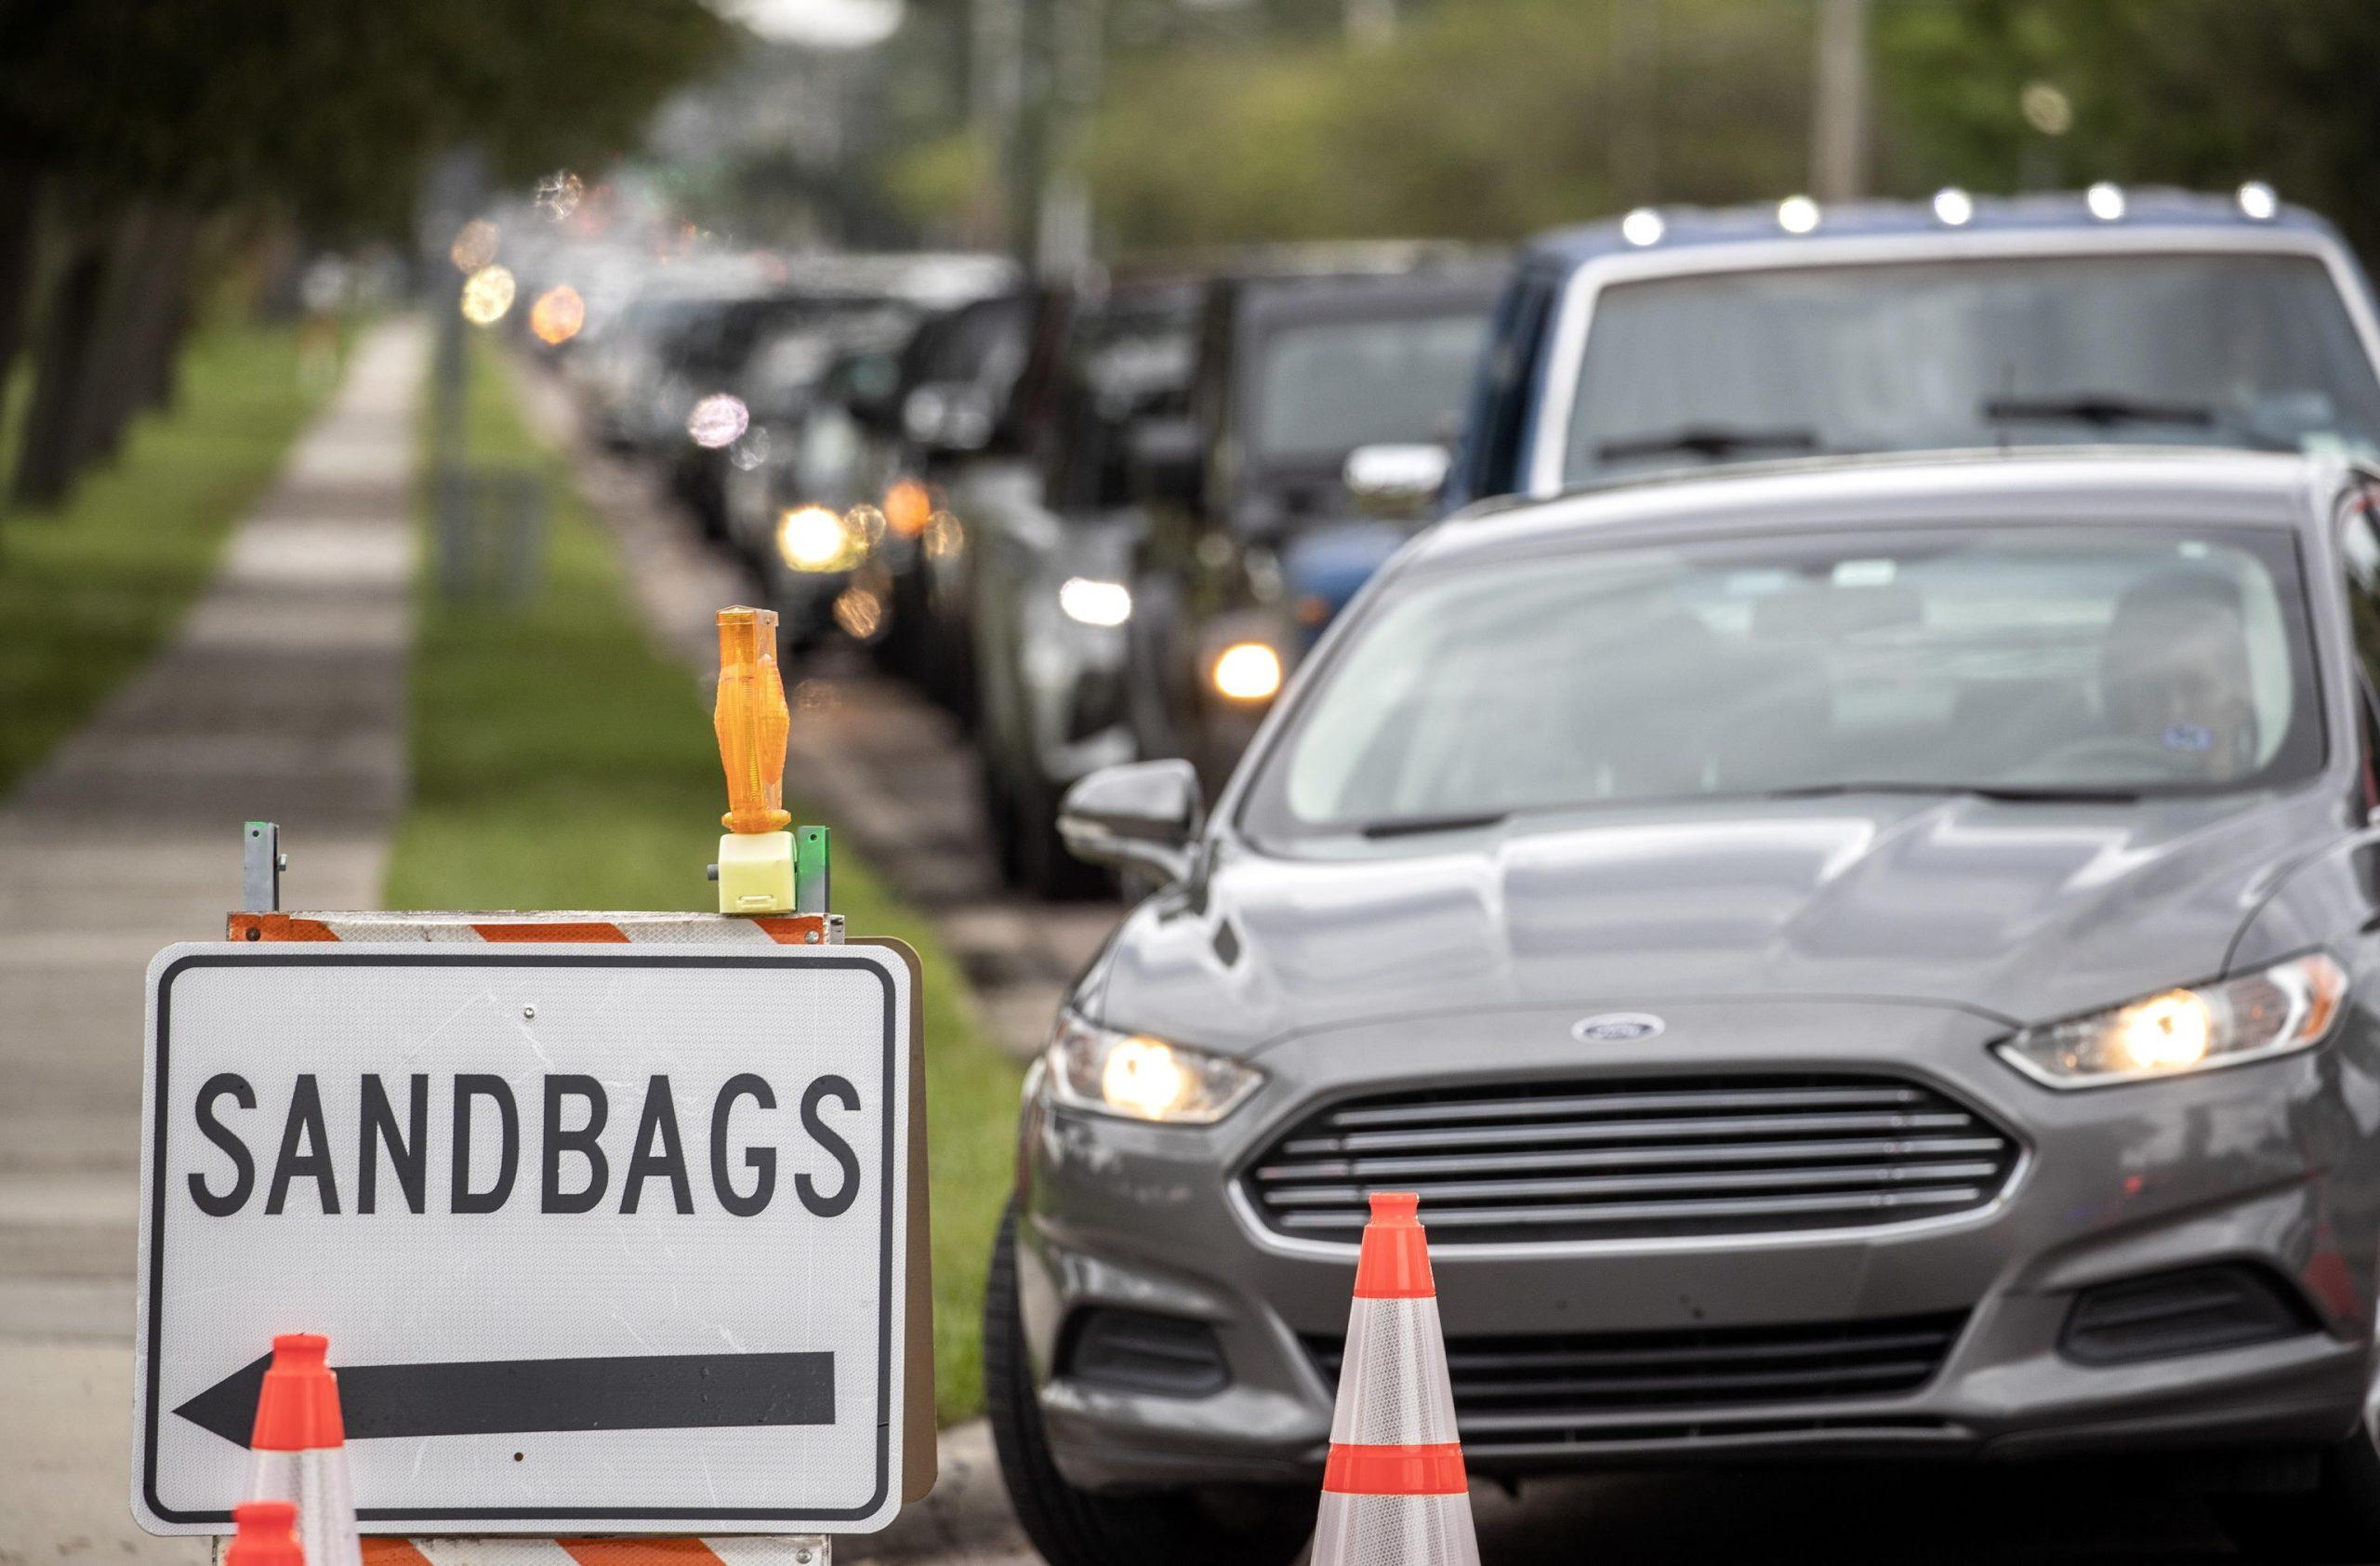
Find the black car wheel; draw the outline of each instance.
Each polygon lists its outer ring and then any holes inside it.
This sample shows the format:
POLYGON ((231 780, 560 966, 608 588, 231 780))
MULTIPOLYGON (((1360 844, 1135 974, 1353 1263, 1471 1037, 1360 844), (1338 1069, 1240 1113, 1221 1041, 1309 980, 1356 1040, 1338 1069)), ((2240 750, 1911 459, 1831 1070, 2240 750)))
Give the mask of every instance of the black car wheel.
POLYGON ((1069 1484, 1051 1458, 1028 1368, 1017 1307, 1013 1204, 998 1228, 988 1278, 984 1320, 985 1372, 992 1433, 1003 1480, 1026 1537, 1051 1566, 1288 1566, 1302 1550, 1314 1525, 1319 1497, 1314 1493, 1283 1490, 1175 1491, 1112 1495, 1086 1491, 1069 1484))
POLYGON ((2249 1559, 2270 1563, 2330 1563, 2334 1566, 2367 1566, 2380 1559, 2380 1438, 2368 1413, 2364 1425, 2353 1436, 2322 1454, 2317 1485, 2309 1492, 2217 1496, 2213 1499, 2220 1520, 2249 1559))

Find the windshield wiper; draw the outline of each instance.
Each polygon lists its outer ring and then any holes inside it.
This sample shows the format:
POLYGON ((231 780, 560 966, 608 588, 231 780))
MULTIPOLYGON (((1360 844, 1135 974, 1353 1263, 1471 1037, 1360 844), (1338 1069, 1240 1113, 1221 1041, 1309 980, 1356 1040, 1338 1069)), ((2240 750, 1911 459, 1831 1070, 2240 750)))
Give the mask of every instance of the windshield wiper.
POLYGON ((1818 798, 1869 793, 1952 796, 1964 795, 1996 801, 2029 803, 2135 803, 2143 797, 2141 790, 2118 787, 1963 784, 1897 781, 1871 781, 1816 784, 1765 790, 1760 797, 1775 799, 1818 798))
POLYGON ((2212 429, 2218 421, 2215 409, 2202 405, 2135 399, 2109 394, 2084 394, 2061 398, 1999 397, 1985 401, 1982 410, 1986 418, 1997 421, 2037 421, 2080 423, 2104 430, 2129 424, 2171 424, 2212 429))
POLYGON ((1496 825, 1506 819, 1507 812, 1495 812, 1462 815, 1421 816, 1383 819, 1367 823, 1356 829, 1366 839, 1379 839, 1482 828, 1496 825))
POLYGON ((1760 429, 1696 425, 1659 433, 1604 443, 1596 448, 1597 458, 1607 460, 1685 454, 1714 459, 1755 450, 1818 451, 1821 445, 1816 432, 1803 429, 1760 429))

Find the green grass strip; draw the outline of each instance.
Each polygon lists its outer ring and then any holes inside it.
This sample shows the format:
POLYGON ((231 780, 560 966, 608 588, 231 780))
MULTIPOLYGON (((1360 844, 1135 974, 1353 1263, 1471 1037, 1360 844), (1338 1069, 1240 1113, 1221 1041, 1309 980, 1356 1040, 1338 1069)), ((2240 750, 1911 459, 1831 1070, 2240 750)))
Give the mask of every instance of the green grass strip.
MULTIPOLYGON (((412 689, 413 801, 397 837, 387 889, 389 906, 403 909, 701 909, 717 906, 703 867, 714 856, 725 792, 709 720, 693 679, 655 646, 632 612, 613 543, 572 491, 563 464, 525 429, 492 350, 476 359, 468 419, 473 461, 534 467, 545 472, 553 508, 541 591, 519 607, 460 607, 441 602, 423 570, 412 689)), ((959 973, 924 920, 895 898, 845 843, 835 846, 834 897, 852 935, 895 936, 916 948, 923 962, 938 1398, 945 1422, 976 1412, 983 1399, 977 1325, 990 1238, 1009 1186, 1020 1070, 984 1036, 959 973)), ((797 821, 821 819, 789 798, 797 821)))
MULTIPOLYGON (((215 571, 225 538, 277 470, 291 441, 321 402, 323 388, 302 378, 296 332, 279 327, 225 326, 198 334, 186 350, 176 406, 136 422, 116 459, 90 473, 62 508, 0 511, 0 793, 86 720, 110 691, 152 656, 215 571)), ((12 424, 20 423, 32 386, 20 376, 7 409, 12 424)))

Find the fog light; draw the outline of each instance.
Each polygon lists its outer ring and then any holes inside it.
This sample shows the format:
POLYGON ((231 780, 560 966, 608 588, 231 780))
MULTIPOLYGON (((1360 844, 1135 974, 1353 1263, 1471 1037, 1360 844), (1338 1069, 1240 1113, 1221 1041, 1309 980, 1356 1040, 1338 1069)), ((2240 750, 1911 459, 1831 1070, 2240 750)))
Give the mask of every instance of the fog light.
POLYGON ((2234 1263, 2188 1268, 2090 1288, 2076 1296, 2058 1345, 2065 1358, 2088 1365, 2109 1365, 2211 1351, 2286 1337, 2314 1330, 2314 1316, 2301 1296, 2280 1277, 2260 1265, 2234 1263))
POLYGON ((1226 648, 1216 657, 1211 670, 1211 681, 1217 692, 1231 700, 1255 703, 1272 698, 1281 687, 1284 672, 1279 656, 1274 648, 1261 642, 1241 642, 1226 648))
POLYGON ((1114 1307, 1093 1307, 1079 1311, 1066 1323, 1059 1373, 1070 1379, 1125 1391, 1180 1397, 1210 1395, 1228 1386, 1230 1377, 1218 1338, 1210 1324, 1189 1319, 1114 1307))

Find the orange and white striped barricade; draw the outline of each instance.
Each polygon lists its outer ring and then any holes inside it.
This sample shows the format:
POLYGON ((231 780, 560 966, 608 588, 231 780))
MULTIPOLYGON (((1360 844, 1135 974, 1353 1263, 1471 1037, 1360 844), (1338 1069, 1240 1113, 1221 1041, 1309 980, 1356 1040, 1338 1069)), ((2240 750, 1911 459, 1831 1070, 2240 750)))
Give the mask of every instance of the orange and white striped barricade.
POLYGON ((1477 1566, 1477 1549, 1430 1262, 1414 1193, 1374 1193, 1362 1241, 1314 1548, 1312 1566, 1477 1566))

